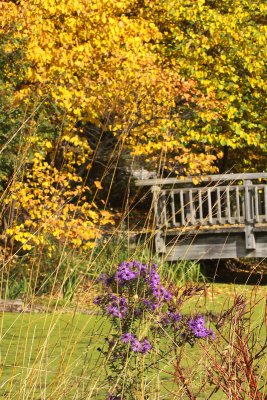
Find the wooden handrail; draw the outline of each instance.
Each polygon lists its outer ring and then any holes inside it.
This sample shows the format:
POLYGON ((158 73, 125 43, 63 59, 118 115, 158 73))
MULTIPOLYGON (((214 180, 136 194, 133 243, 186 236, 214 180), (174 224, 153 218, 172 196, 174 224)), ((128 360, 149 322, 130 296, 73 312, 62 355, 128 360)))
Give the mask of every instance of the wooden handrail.
POLYGON ((136 180, 135 183, 136 186, 151 186, 158 185, 156 186, 169 185, 188 183, 194 183, 194 181, 199 180, 199 183, 204 182, 222 182, 244 180, 267 179, 267 172, 261 173, 238 173, 222 174, 202 176, 193 176, 181 178, 162 178, 142 179, 136 180))

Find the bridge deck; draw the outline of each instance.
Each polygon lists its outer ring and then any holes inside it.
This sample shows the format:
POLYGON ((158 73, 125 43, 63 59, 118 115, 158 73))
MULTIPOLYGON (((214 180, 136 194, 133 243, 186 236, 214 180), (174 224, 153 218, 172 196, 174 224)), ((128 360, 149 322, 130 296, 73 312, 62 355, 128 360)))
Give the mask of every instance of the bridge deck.
POLYGON ((201 259, 247 257, 267 257, 267 173, 251 174, 235 174, 213 175, 202 178, 196 177, 191 177, 181 180, 173 178, 167 179, 156 179, 140 180, 135 183, 139 186, 149 186, 153 194, 153 203, 155 219, 155 247, 157 252, 165 255, 167 260, 186 259, 201 259))

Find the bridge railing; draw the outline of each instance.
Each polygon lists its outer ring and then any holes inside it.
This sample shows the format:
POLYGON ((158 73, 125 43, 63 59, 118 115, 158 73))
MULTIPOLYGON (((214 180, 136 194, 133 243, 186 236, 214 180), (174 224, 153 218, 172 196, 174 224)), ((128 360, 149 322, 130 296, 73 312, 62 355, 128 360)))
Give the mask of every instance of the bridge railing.
POLYGON ((243 224, 247 222, 267 222, 267 184, 261 184, 254 185, 247 182, 245 185, 219 186, 210 188, 202 187, 197 188, 167 189, 161 191, 157 200, 159 223, 168 227, 173 227, 215 225, 238 224, 243 224))
POLYGON ((267 223, 267 173, 250 174, 235 174, 213 175, 202 178, 201 181, 195 177, 191 177, 181 180, 175 178, 159 179, 150 179, 137 181, 137 186, 145 186, 149 185, 153 194, 153 203, 155 214, 157 230, 191 227, 222 227, 234 225, 244 226, 246 241, 246 249, 253 249, 255 245, 253 233, 254 224, 267 223))

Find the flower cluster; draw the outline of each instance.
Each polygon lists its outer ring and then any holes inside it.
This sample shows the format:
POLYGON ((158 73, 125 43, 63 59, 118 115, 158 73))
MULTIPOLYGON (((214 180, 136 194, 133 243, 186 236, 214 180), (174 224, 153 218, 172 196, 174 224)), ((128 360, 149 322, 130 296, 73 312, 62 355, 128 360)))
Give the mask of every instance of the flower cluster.
POLYGON ((149 278, 145 278, 149 281, 150 287, 150 288, 153 294, 158 300, 159 301, 165 300, 166 302, 170 301, 172 297, 170 293, 161 283, 159 274, 156 272, 157 268, 156 264, 153 264, 148 274, 149 278))
POLYGON ((110 293, 104 296, 97 296, 94 300, 94 304, 101 306, 104 312, 112 316, 120 318, 124 318, 125 317, 128 310, 127 300, 124 296, 120 297, 119 297, 112 293, 110 293))
POLYGON ((213 339, 215 338, 213 331, 205 326, 206 323, 204 317, 200 315, 190 318, 186 315, 181 315, 180 313, 172 311, 168 311, 164 314, 161 314, 159 321, 159 327, 163 329, 168 331, 170 335, 174 335, 176 344, 180 346, 185 343, 189 343, 192 347, 198 339, 210 337, 213 339))
MULTIPOLYGON (((109 348, 101 352, 108 357, 110 369, 110 382, 122 375, 129 350, 136 355, 145 355, 153 348, 148 338, 139 339, 142 334, 142 329, 144 321, 149 323, 151 336, 158 340, 164 335, 166 339, 166 351, 169 352, 170 345, 174 345, 176 352, 177 346, 189 344, 193 347, 199 339, 211 337, 215 338, 211 329, 206 328, 204 316, 199 315, 195 316, 181 315, 180 310, 180 303, 177 298, 177 294, 173 297, 168 289, 162 285, 156 264, 149 265, 134 261, 120 263, 114 274, 101 274, 99 280, 103 286, 103 294, 95 298, 94 302, 110 320, 113 328, 110 334, 111 338, 106 338, 109 348), (166 338, 170 338, 170 344, 166 338)), ((120 400, 124 397, 125 383, 110 391, 108 400, 120 400)), ((127 384, 130 391, 135 383, 130 379, 127 384)), ((145 358, 144 362, 147 366, 152 361, 145 358)), ((138 368, 134 380, 138 381, 138 368)))
POLYGON ((115 275, 119 285, 123 285, 129 281, 136 279, 141 276, 145 276, 146 274, 146 268, 147 266, 136 261, 132 261, 134 262, 123 262, 118 266, 118 270, 116 274, 115 275))
POLYGON ((127 318, 127 313, 130 307, 127 306, 127 302, 125 297, 118 297, 114 292, 118 293, 122 295, 125 292, 132 297, 138 292, 139 301, 131 312, 134 312, 135 317, 141 315, 143 308, 153 312, 164 303, 170 301, 172 297, 170 293, 161 283, 159 274, 157 272, 157 265, 153 264, 151 266, 135 261, 123 262, 118 266, 117 272, 111 275, 101 274, 98 281, 103 283, 104 287, 113 293, 109 293, 97 297, 94 302, 102 308, 105 314, 108 314, 121 319, 127 318))
POLYGON ((162 300, 168 301, 171 299, 171 295, 169 291, 163 287, 161 283, 159 274, 157 272, 157 265, 153 264, 151 266, 141 263, 137 261, 133 261, 129 262, 123 262, 119 265, 116 273, 110 276, 105 274, 100 274, 99 281, 104 283, 104 285, 108 287, 112 286, 112 283, 116 282, 117 285, 121 287, 127 284, 133 284, 138 280, 142 280, 147 283, 150 289, 153 294, 157 299, 162 300))
POLYGON ((182 319, 182 317, 180 313, 177 313, 172 311, 168 311, 167 313, 161 316, 160 323, 163 327, 167 327, 171 325, 173 325, 177 331, 180 327, 180 323, 182 319))
POLYGON ((128 332, 123 335, 121 339, 123 343, 127 344, 129 343, 131 348, 135 353, 139 353, 146 354, 152 347, 150 343, 147 339, 143 339, 142 341, 139 341, 136 336, 128 332))
POLYGON ((214 338, 214 334, 212 330, 205 327, 205 320, 203 316, 199 315, 199 316, 190 319, 188 323, 188 325, 191 330, 196 338, 205 338, 210 336, 213 338, 214 338))

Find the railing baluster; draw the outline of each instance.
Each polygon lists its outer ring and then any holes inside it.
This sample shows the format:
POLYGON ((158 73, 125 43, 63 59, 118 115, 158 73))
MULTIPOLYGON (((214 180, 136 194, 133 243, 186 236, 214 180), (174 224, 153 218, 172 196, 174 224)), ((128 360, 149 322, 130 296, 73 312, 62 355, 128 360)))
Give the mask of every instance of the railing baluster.
POLYGON ((183 190, 180 190, 180 197, 181 213, 181 223, 183 227, 185 224, 185 214, 184 199, 184 194, 183 190))
POLYGON ((222 224, 221 206, 221 198, 220 189, 221 188, 217 187, 217 215, 219 224, 222 224))
POLYGON ((204 223, 203 218, 203 208, 202 197, 202 193, 201 189, 198 190, 199 200, 199 209, 200 223, 202 224, 204 223))
POLYGON ((227 216, 226 216, 228 221, 231 225, 232 222, 231 215, 231 211, 230 194, 230 190, 228 186, 226 188, 226 210, 227 216))
POLYGON ((241 222, 240 207, 239 191, 239 189, 237 186, 235 190, 236 198, 236 208, 237 218, 237 222, 239 223, 241 222))
POLYGON ((173 226, 181 225, 178 222, 177 224, 175 212, 175 207, 174 196, 173 189, 170 193, 171 201, 170 200, 171 206, 172 218, 172 222, 173 226))
POLYGON ((189 201, 190 215, 189 220, 190 224, 194 225, 195 223, 195 206, 193 200, 192 188, 191 190, 190 188, 189 193, 189 201))
POLYGON ((208 208, 208 219, 210 224, 214 223, 213 222, 212 213, 212 209, 211 194, 211 190, 209 187, 207 191, 208 208))
POLYGON ((242 192, 241 205, 242 215, 241 213, 242 217, 242 221, 244 224, 246 216, 245 205, 245 188, 243 185, 242 192))
POLYGON ((259 200, 258 191, 258 187, 259 186, 255 185, 254 190, 254 203, 255 217, 255 221, 258 222, 259 222, 259 200))
POLYGON ((251 182, 247 181, 245 183, 245 222, 252 222, 252 218, 251 201, 251 193, 249 189, 250 183, 251 182))
POLYGON ((265 185, 264 188, 264 206, 265 218, 265 222, 267 222, 267 185, 265 185))
POLYGON ((245 180, 245 233, 245 237, 246 249, 255 249, 256 245, 255 237, 254 233, 253 214, 253 198, 252 200, 253 192, 252 194, 253 185, 251 180, 245 180))
POLYGON ((160 223, 163 225, 168 226, 167 216, 166 207, 166 193, 165 191, 161 191, 160 200, 159 199, 160 209, 160 223))

